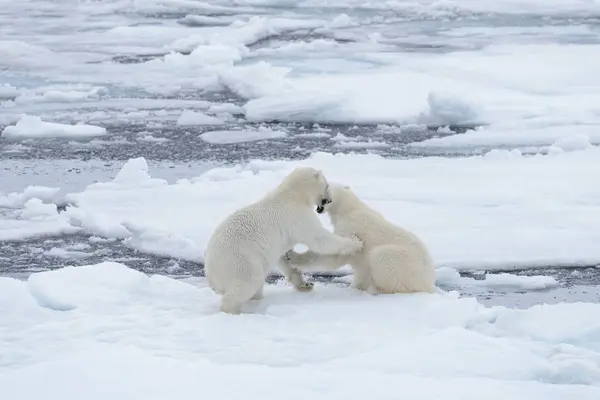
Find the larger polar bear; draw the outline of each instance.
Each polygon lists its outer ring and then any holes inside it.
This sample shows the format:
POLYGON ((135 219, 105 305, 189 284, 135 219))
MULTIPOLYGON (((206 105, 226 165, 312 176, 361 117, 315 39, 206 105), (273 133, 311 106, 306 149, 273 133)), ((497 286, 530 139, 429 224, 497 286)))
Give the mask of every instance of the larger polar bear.
POLYGON ((280 261, 284 253, 299 243, 304 244, 314 251, 324 254, 351 254, 361 250, 362 244, 358 240, 340 237, 330 232, 323 227, 314 211, 314 206, 321 206, 331 201, 328 182, 321 171, 307 167, 299 167, 293 171, 272 191, 260 200, 233 213, 218 226, 210 239, 205 252, 205 275, 210 286, 214 291, 222 296, 220 310, 227 313, 240 314, 242 305, 248 300, 262 298, 265 280, 272 267, 278 264, 285 276, 298 291, 307 291, 312 289, 312 285, 304 281, 301 272, 280 261))
POLYGON ((435 271, 429 252, 421 240, 412 233, 388 221, 385 217, 362 202, 349 187, 331 183, 330 191, 332 203, 316 208, 320 214, 326 210, 334 227, 334 233, 346 237, 355 236, 363 242, 363 250, 353 255, 326 255, 311 251, 297 253, 292 250, 286 252, 282 260, 291 268, 307 268, 319 266, 331 269, 336 269, 344 265, 351 264, 354 275, 353 286, 360 290, 371 291, 373 287, 378 293, 403 293, 426 292, 433 293, 435 289, 435 271))

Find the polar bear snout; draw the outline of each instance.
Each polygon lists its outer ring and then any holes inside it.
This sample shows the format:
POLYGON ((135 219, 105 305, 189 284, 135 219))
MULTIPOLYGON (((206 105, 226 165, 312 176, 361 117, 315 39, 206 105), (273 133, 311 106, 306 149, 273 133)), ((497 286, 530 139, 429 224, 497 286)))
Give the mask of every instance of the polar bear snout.
POLYGON ((316 211, 317 213, 322 214, 325 210, 325 206, 331 203, 332 201, 330 197, 326 197, 328 198, 322 198, 319 205, 317 206, 316 211))

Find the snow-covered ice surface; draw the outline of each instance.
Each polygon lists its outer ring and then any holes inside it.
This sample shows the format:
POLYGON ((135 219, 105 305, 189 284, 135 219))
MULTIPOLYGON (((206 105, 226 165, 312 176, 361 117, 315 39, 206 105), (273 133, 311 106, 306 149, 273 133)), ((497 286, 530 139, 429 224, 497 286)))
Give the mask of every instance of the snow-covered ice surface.
POLYGON ((599 0, 393 1, 339 0, 134 0, 80 1, 22 0, 3 3, 0 12, 0 383, 2 397, 17 399, 148 399, 214 397, 364 399, 600 399, 600 267, 600 37, 599 0), (349 288, 348 270, 309 276, 317 285, 314 293, 297 293, 272 275, 264 303, 250 305, 255 314, 235 318, 216 313, 218 299, 205 286, 201 262, 204 245, 218 222, 229 212, 261 196, 297 164, 321 167, 329 178, 352 185, 362 198, 397 223, 418 233, 431 248, 442 294, 368 297, 349 288))
MULTIPOLYGON (((146 159, 138 158, 127 161, 112 181, 92 184, 82 191, 67 194, 62 201, 71 205, 61 214, 56 209, 46 217, 57 222, 56 229, 48 228, 47 235, 58 234, 63 225, 71 225, 82 232, 125 240, 125 244, 137 249, 202 263, 203 250, 217 224, 234 210, 263 196, 297 166, 309 165, 323 170, 330 180, 351 185, 362 199, 395 222, 417 233, 429 246, 437 265, 469 269, 504 269, 546 266, 600 265, 600 184, 600 147, 589 149, 550 155, 523 156, 504 150, 466 158, 429 157, 405 160, 387 159, 377 155, 336 155, 317 153, 304 161, 254 161, 236 166, 215 167, 197 177, 172 183, 150 176, 146 159)), ((35 227, 46 226, 46 220, 36 215, 29 220, 18 207, 29 208, 31 201, 27 193, 9 194, 4 202, 15 203, 14 221, 9 219, 1 231, 5 239, 22 239, 40 233, 35 227), (29 235, 21 229, 23 225, 32 227, 29 235), (11 230, 11 222, 19 227, 11 230)))
POLYGON ((548 155, 525 156, 506 150, 491 151, 485 155, 460 158, 429 157, 403 160, 388 159, 377 155, 336 155, 317 153, 303 161, 255 161, 235 166, 215 167, 196 177, 172 182, 150 176, 147 162, 143 157, 129 160, 111 181, 91 184, 81 191, 59 194, 58 189, 30 187, 23 192, 0 195, 0 201, 7 209, 0 236, 4 240, 23 240, 43 234, 54 235, 69 231, 125 240, 123 244, 142 251, 201 263, 205 246, 217 224, 229 214, 245 204, 257 200, 274 187, 295 167, 309 165, 323 170, 330 180, 351 185, 362 199, 395 222, 415 232, 427 243, 438 266, 450 266, 460 269, 508 269, 547 266, 592 266, 600 264, 600 177, 600 148, 593 146, 587 149, 548 155), (64 205, 65 211, 61 213, 56 204, 64 205))
POLYGON ((485 307, 472 298, 461 298, 455 293, 373 296, 335 285, 317 284, 312 293, 300 293, 283 283, 268 286, 262 303, 248 305, 249 315, 235 316, 218 313, 218 300, 202 280, 177 280, 159 275, 149 276, 118 263, 108 262, 33 274, 25 281, 0 277, 0 305, 2 309, 0 340, 4 347, 0 364, 0 385, 7 398, 90 399, 170 398, 193 399, 200 394, 216 398, 291 398, 363 399, 373 395, 380 399, 416 398, 421 399, 576 399, 595 400, 600 394, 600 323, 597 318, 600 304, 584 303, 541 305, 522 310, 501 307, 485 307))

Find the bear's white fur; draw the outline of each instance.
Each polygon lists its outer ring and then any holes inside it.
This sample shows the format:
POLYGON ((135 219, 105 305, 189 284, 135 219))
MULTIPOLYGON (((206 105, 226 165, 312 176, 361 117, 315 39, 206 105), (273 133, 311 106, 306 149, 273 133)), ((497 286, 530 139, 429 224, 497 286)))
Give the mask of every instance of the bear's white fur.
POLYGON ((322 226, 313 208, 330 202, 329 185, 321 171, 306 166, 294 170, 272 191, 260 200, 233 213, 218 226, 210 239, 205 252, 205 275, 210 286, 214 291, 222 296, 220 310, 227 313, 240 314, 242 305, 248 300, 262 298, 265 279, 274 265, 278 265, 286 277, 298 291, 310 291, 314 285, 303 280, 301 272, 280 261, 284 253, 299 243, 304 244, 314 251, 325 254, 351 254, 360 250, 362 246, 359 240, 341 237, 331 233, 322 226))
POLYGON ((334 233, 346 237, 356 237, 363 242, 363 250, 352 255, 325 255, 313 250, 298 254, 292 250, 287 252, 281 260, 293 268, 308 268, 318 266, 333 269, 350 264, 354 272, 353 285, 356 289, 379 293, 394 293, 435 292, 435 271, 429 252, 421 240, 412 233, 388 221, 385 217, 362 202, 349 187, 331 183, 330 187, 331 203, 317 209, 320 214, 326 210, 334 227, 334 233))

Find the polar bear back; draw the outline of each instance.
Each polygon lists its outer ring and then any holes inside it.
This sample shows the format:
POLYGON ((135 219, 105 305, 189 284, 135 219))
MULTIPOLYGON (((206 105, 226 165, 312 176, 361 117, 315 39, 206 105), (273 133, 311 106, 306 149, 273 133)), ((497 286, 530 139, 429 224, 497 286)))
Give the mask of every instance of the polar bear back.
POLYGON ((290 239, 293 235, 293 231, 297 226, 293 223, 297 220, 299 212, 298 206, 293 204, 287 204, 276 199, 266 198, 239 210, 232 214, 219 224, 208 243, 205 258, 206 263, 217 261, 224 258, 230 258, 236 255, 240 255, 246 258, 251 255, 252 261, 267 267, 276 260, 287 250, 293 246, 290 239))

